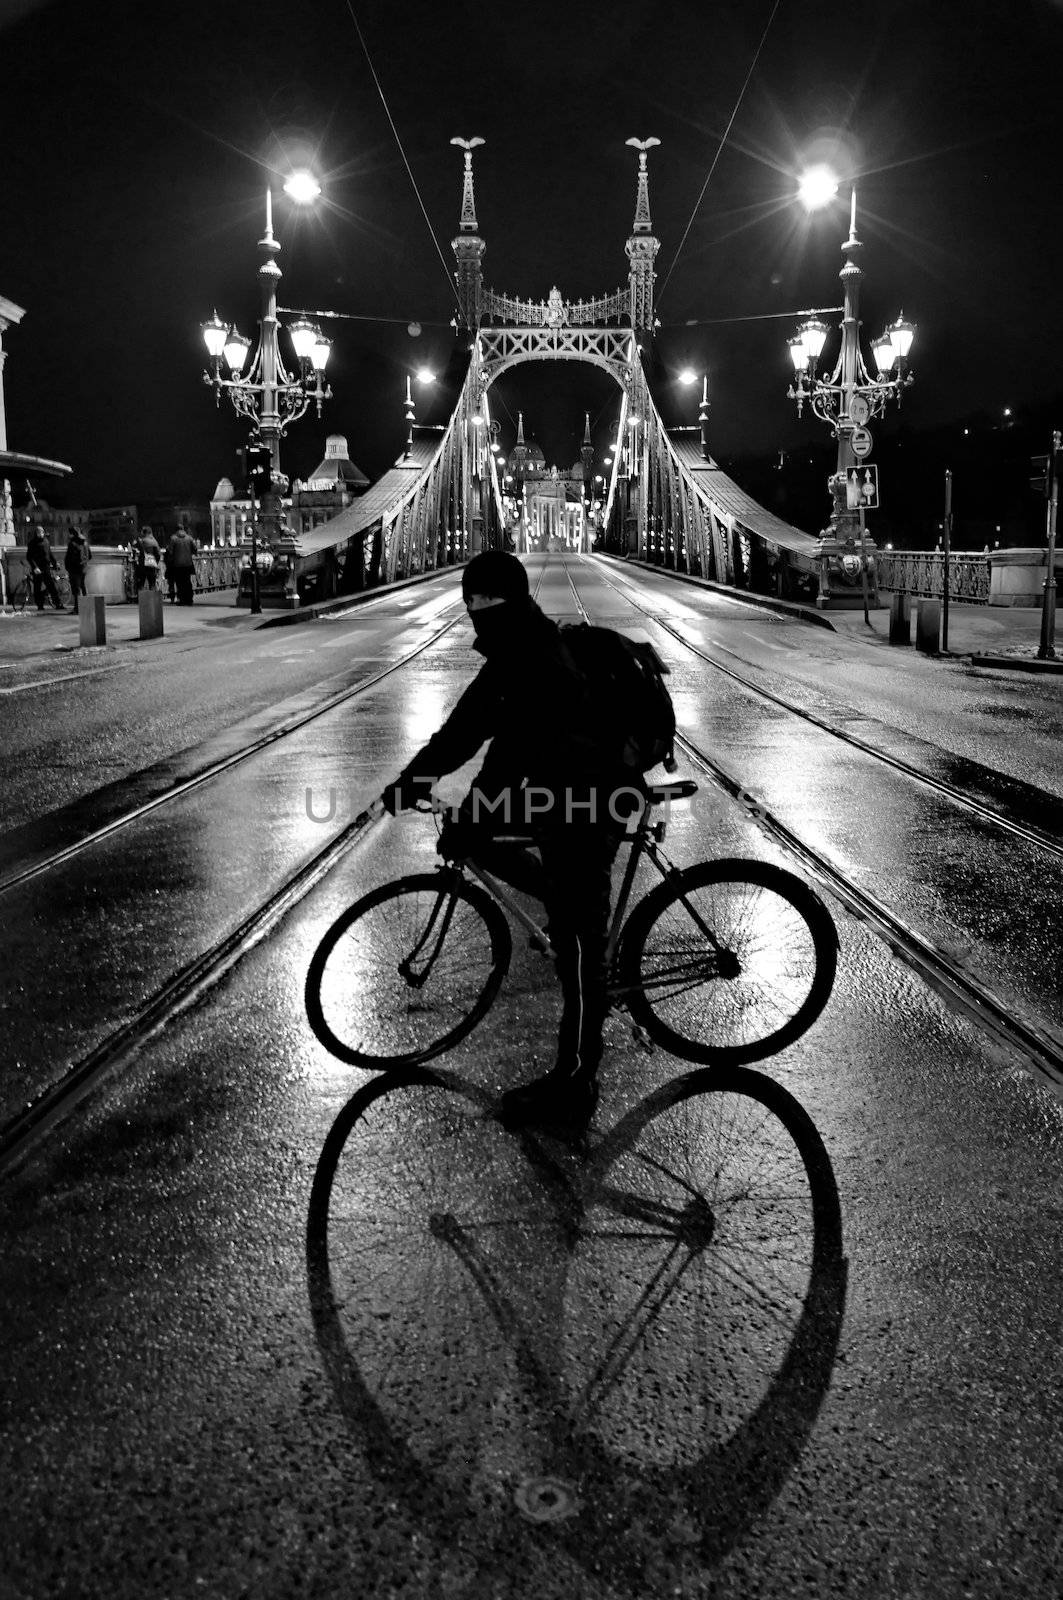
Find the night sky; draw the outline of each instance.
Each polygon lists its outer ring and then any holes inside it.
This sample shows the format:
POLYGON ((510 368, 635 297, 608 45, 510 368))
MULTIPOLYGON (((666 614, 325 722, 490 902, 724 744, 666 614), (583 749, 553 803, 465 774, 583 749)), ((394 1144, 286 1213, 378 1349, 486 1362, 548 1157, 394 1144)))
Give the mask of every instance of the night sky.
MULTIPOLYGON (((453 347, 450 239, 458 232, 462 163, 450 137, 478 135, 476 199, 488 287, 540 298, 556 283, 569 299, 623 285, 636 191, 636 157, 624 140, 653 135, 650 196, 658 254, 659 403, 667 421, 695 420, 696 403, 667 378, 688 363, 711 374, 713 451, 719 456, 790 449, 827 431, 788 402, 790 318, 769 314, 836 304, 849 194, 809 220, 793 198, 804 158, 830 151, 857 185, 866 339, 902 311, 919 326, 901 421, 916 430, 1041 403, 1062 391, 1059 193, 1063 5, 1056 0, 874 0, 613 0, 576 6, 313 0, 185 0, 171 7, 160 0, 0 0, 0 294, 27 308, 23 325, 5 334, 9 445, 73 463, 77 477, 52 502, 92 506, 173 495, 207 500, 247 430, 203 385, 200 324, 214 309, 255 337, 265 185, 273 181, 283 305, 349 313, 360 319, 331 324, 333 402, 294 426, 282 453, 286 472, 304 476, 322 456, 325 432, 345 432, 357 464, 375 478, 402 448, 404 373, 425 360, 444 371, 453 347), (314 213, 295 213, 279 186, 292 166, 310 160, 325 187, 314 213), (439 257, 372 76, 371 59, 444 258, 439 257), (771 25, 721 154, 719 146, 770 17, 771 25), (716 169, 679 249, 712 162, 716 169)), ((602 449, 616 413, 615 390, 593 369, 546 364, 509 375, 495 391, 505 430, 519 407, 550 461, 574 459, 588 409, 602 449)), ((442 384, 418 420, 442 422, 449 408, 442 384)))

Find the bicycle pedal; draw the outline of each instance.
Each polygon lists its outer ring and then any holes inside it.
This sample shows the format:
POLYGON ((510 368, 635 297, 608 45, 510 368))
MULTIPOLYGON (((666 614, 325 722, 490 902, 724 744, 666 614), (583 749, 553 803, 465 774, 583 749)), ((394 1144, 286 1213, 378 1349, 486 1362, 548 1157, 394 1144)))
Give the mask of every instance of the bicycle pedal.
POLYGON ((632 1027, 632 1035, 636 1044, 648 1054, 652 1054, 655 1048, 654 1043, 647 1031, 641 1024, 637 1024, 632 1027))

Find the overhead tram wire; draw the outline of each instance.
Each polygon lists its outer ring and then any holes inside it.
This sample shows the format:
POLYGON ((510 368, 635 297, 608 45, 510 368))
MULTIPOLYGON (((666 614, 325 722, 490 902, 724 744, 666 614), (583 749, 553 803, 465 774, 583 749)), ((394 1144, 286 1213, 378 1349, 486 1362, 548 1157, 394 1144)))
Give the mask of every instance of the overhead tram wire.
POLYGON ((693 318, 674 323, 660 323, 660 327, 686 327, 719 325, 767 320, 789 320, 823 315, 844 311, 844 306, 829 306, 831 307, 808 308, 783 312, 748 314, 734 316, 698 319, 693 318))
POLYGON ((668 284, 678 261, 720 157, 726 144, 734 122, 782 0, 774 0, 774 5, 741 88, 724 132, 704 183, 657 297, 658 306, 666 291, 668 284))
POLYGON ((347 7, 379 96, 434 246, 445 274, 449 291, 460 315, 461 305, 455 284, 432 225, 411 167, 391 113, 351 1, 346 0, 347 7))

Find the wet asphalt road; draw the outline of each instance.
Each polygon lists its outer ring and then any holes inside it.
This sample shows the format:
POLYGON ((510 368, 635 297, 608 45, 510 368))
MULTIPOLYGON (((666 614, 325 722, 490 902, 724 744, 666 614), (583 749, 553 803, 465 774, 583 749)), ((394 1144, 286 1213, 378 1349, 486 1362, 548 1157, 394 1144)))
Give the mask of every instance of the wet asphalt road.
MULTIPOLYGON (((842 956, 834 996, 812 1032, 765 1068, 803 1106, 824 1143, 829 1169, 812 1178, 820 1211, 838 1185, 842 1246, 811 1246, 804 1184, 779 1118, 748 1095, 698 1096, 657 1116, 653 1095, 686 1068, 640 1049, 612 1018, 604 1090, 590 1152, 576 1171, 568 1154, 504 1134, 482 1110, 498 1090, 547 1066, 557 1005, 538 957, 521 949, 489 1020, 445 1061, 460 1087, 388 1093, 349 1129, 343 1109, 368 1076, 331 1060, 308 1031, 301 975, 331 918, 364 889, 432 859, 432 823, 383 823, 201 1006, 176 1021, 66 1131, 1 1188, 6 1583, 13 1595, 1050 1595, 1058 1592, 1063 1292, 1059 1276, 1060 1101, 953 1013, 858 923, 834 905, 842 956), (722 1128, 732 1162, 766 1182, 769 1207, 736 1243, 649 1225, 722 1128), (662 1187, 619 1212, 637 1134, 662 1187)), ((321 844, 429 733, 475 666, 464 624, 397 676, 128 834, 113 836, 91 859, 4 897, 3 968, 18 1066, 5 1073, 5 1106, 102 1037, 189 954, 237 922, 252 897, 321 844)), ((660 638, 684 730, 802 835, 1058 1032, 1059 868, 962 820, 939 799, 729 686, 660 638)), ((641 626, 624 595, 770 672, 791 693, 889 728, 893 748, 946 750, 1059 794, 1057 687, 978 679, 944 663, 898 664, 892 671, 845 640, 596 563, 571 563, 592 619, 641 626)), ((283 640, 294 693, 335 657, 393 658, 440 624, 431 595, 393 612, 254 638, 272 684, 283 640)), ((708 786, 672 818, 667 849, 679 863, 716 854, 782 859, 745 811, 708 786)), ((190 651, 186 701, 216 696, 219 663, 190 651)), ((555 615, 576 615, 566 574, 552 562, 539 599, 555 615)), ((126 672, 110 675, 155 738, 148 704, 126 672)), ((233 697, 253 696, 258 656, 232 670, 233 697)), ((209 736, 232 746, 205 714, 185 743, 209 736)))

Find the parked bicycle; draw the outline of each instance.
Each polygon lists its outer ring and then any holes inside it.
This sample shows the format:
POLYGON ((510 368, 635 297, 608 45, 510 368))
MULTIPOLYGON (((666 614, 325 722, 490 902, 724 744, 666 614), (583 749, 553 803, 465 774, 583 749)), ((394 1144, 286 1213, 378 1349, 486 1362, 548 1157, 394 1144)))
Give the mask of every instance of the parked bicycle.
MULTIPOLYGON (((833 986, 837 957, 837 934, 826 906, 805 883, 781 867, 753 859, 718 860, 678 869, 661 850, 666 823, 653 819, 652 808, 694 796, 697 783, 681 780, 649 786, 647 807, 630 837, 631 848, 611 920, 606 949, 610 1008, 627 1012, 640 1042, 657 1042, 677 1057, 705 1064, 738 1066, 776 1053, 801 1036, 821 1014, 833 986), (663 879, 627 913, 639 866, 645 858, 663 879)), ((306 1011, 317 1038, 340 1060, 376 1071, 425 1063, 446 1052, 471 1032, 491 1008, 508 970, 513 949, 507 911, 545 958, 553 955, 549 935, 505 886, 470 860, 399 878, 364 895, 332 924, 312 956, 305 987, 306 1011)))

